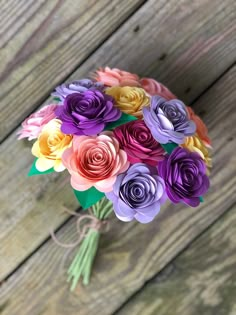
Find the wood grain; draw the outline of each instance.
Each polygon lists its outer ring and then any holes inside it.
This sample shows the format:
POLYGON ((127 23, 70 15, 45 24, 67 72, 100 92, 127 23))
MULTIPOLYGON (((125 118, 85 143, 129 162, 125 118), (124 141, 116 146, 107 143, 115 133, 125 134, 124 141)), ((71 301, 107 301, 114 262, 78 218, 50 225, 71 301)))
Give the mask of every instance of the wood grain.
MULTIPOLYGON (((64 249, 56 246, 51 240, 47 242, 21 267, 2 285, 2 315, 19 314, 25 315, 38 314, 63 315, 67 314, 92 315, 107 315, 113 312, 133 294, 168 263, 198 235, 235 203, 235 146, 233 140, 235 136, 235 132, 232 127, 235 122, 235 111, 234 113, 236 90, 235 92, 236 67, 234 67, 202 97, 198 101, 196 105, 199 111, 205 111, 205 119, 210 128, 210 134, 213 139, 214 153, 214 166, 211 177, 211 188, 202 205, 197 209, 186 207, 180 205, 174 206, 169 204, 163 209, 154 222, 144 225, 132 222, 126 224, 113 220, 111 230, 103 237, 94 269, 92 280, 89 287, 78 286, 74 294, 70 293, 65 274, 66 271, 60 268, 61 261, 64 249)), ((58 236, 62 241, 72 241, 75 221, 73 219, 59 231, 58 236)), ((7 242, 4 243, 5 252, 7 242)))
POLYGON ((0 141, 27 115, 46 98, 53 88, 83 62, 93 50, 97 47, 131 14, 145 1, 141 0, 120 1, 116 0, 82 0, 78 1, 70 0, 53 0, 47 1, 43 0, 35 1, 31 0, 25 1, 5 1, 1 7, 0 16, 0 89, 1 93, 0 98, 1 118, 0 141))
POLYGON ((195 0, 191 1, 185 0, 179 0, 160 1, 150 0, 139 10, 112 36, 73 74, 72 78, 82 77, 93 71, 99 66, 109 65, 133 72, 143 76, 155 78, 165 84, 181 99, 187 103, 191 102, 209 86, 229 67, 236 61, 235 55, 236 45, 236 3, 232 0, 223 1, 195 0))
MULTIPOLYGON (((232 14, 228 7, 233 6, 230 0, 216 6, 207 0, 195 0, 190 3, 183 0, 179 1, 177 6, 175 0, 170 1, 149 1, 126 23, 114 34, 112 38, 99 49, 71 78, 82 77, 91 69, 95 69, 102 60, 111 64, 121 66, 130 70, 151 75, 156 71, 155 76, 166 78, 164 82, 178 88, 173 90, 179 93, 180 98, 191 101, 209 85, 218 76, 226 69, 232 60, 232 35, 224 35, 226 30, 231 30, 233 26, 232 21, 232 14), (206 44, 209 39, 219 38, 209 50, 195 49, 192 56, 193 62, 179 64, 179 71, 173 73, 171 65, 173 61, 177 66, 178 61, 185 52, 191 50, 195 42, 202 41, 206 44), (185 84, 185 76, 194 87, 191 93, 186 94, 180 86, 185 84), (159 58, 164 51, 154 47, 160 40, 167 49, 169 58, 159 58), (174 36, 170 30, 171 21, 178 31, 174 36), (152 52, 152 57, 146 58, 148 46, 152 52), (217 61, 216 66, 211 63, 210 57, 217 61), (157 30, 153 41, 153 30, 157 30), (222 56, 222 61, 219 62, 218 56, 222 56), (181 44, 176 47, 177 39, 181 44), (163 38, 164 33, 169 35, 163 38), (140 62, 136 57, 138 53, 140 62), (192 71, 193 77, 189 78, 192 71), (136 32, 138 24, 140 28, 136 32), (152 63, 155 58, 156 64, 152 63)), ((1 148, 2 156, 1 166, 2 172, 1 182, 3 187, 1 197, 1 209, 0 218, 4 228, 1 234, 2 253, 7 256, 6 262, 1 269, 1 279, 8 274, 43 241, 49 236, 48 231, 50 227, 57 228, 67 217, 64 207, 75 209, 77 204, 66 179, 66 174, 52 174, 47 176, 28 179, 26 175, 33 159, 30 153, 30 142, 16 142, 16 136, 15 131, 3 144, 1 148)), ((211 123, 211 118, 207 123, 211 123)))
POLYGON ((141 291, 122 308, 116 315, 155 315, 153 314, 164 315, 168 314, 175 315, 231 315, 236 314, 236 244, 236 206, 233 208, 197 240, 165 269, 144 287, 141 291))

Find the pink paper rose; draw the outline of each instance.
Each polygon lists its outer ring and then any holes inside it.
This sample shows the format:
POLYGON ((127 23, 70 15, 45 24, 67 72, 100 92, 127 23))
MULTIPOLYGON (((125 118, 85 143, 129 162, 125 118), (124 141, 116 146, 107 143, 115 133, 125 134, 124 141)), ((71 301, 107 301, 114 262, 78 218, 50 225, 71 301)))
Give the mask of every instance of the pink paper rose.
POLYGON ((119 142, 122 149, 127 153, 128 159, 131 164, 138 163, 143 163, 148 164, 153 166, 157 166, 158 162, 164 159, 165 150, 161 146, 153 137, 150 131, 145 124, 143 120, 137 120, 122 125, 118 127, 114 130, 114 134, 119 142))
POLYGON ((117 175, 127 170, 129 166, 126 153, 122 150, 121 150, 118 142, 111 131, 106 131, 97 136, 75 136, 73 139, 72 147, 66 150, 63 154, 62 159, 63 163, 71 175, 71 184, 73 188, 79 191, 87 190, 93 186, 98 190, 102 192, 107 192, 112 191, 117 175))
POLYGON ((177 97, 165 86, 159 82, 153 79, 149 78, 142 78, 140 81, 142 88, 148 93, 152 96, 155 95, 161 96, 167 100, 176 99, 177 97))
POLYGON ((95 76, 95 80, 96 80, 105 84, 103 85, 110 86, 130 86, 139 87, 140 85, 139 81, 139 77, 135 74, 130 73, 125 71, 114 68, 105 67, 104 69, 100 68, 102 69, 97 70, 95 76))
POLYGON ((44 106, 43 108, 36 112, 32 114, 27 118, 25 120, 22 124, 22 128, 17 134, 19 135, 18 139, 27 138, 30 140, 37 138, 42 130, 43 127, 50 121, 56 117, 55 113, 55 109, 59 106, 58 105, 52 104, 50 105, 44 106))

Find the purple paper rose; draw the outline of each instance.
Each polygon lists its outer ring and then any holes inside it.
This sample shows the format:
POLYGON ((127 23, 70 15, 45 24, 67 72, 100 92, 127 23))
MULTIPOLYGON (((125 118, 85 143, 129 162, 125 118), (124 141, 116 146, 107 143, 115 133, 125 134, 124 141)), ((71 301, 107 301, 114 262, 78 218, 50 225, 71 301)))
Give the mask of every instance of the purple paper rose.
POLYGON ((118 120, 121 116, 121 111, 114 106, 114 99, 98 90, 88 90, 82 93, 75 93, 68 95, 65 99, 63 106, 59 106, 56 111, 56 114, 62 122, 61 131, 66 134, 85 135, 95 135, 103 131, 106 123, 111 122, 118 120))
POLYGON ((113 202, 114 211, 117 217, 121 220, 127 222, 135 219, 142 223, 146 223, 151 222, 158 213, 160 209, 160 205, 166 200, 165 189, 165 185, 163 179, 157 175, 157 168, 142 163, 138 163, 131 166, 126 172, 119 175, 113 187, 113 192, 106 193, 106 197, 113 202))
POLYGON ((166 187, 166 191, 169 198, 173 203, 183 202, 193 207, 199 206, 200 201, 199 197, 206 193, 209 187, 209 180, 206 174, 206 166, 200 155, 198 153, 192 152, 180 147, 174 149, 170 155, 166 155, 163 161, 159 162, 158 167, 159 175, 164 179, 166 187))
POLYGON ((150 107, 144 107, 143 110, 144 121, 150 130, 154 138, 160 143, 165 144, 169 142, 173 142, 179 144, 183 143, 186 137, 194 134, 196 130, 196 126, 194 122, 190 120, 184 103, 176 99, 167 101, 163 98, 159 96, 153 96, 151 99, 151 103, 150 107))
POLYGON ((99 90, 103 91, 104 88, 104 84, 101 82, 95 82, 89 79, 80 79, 82 80, 71 81, 73 82, 63 84, 55 88, 56 91, 51 94, 54 96, 60 98, 61 102, 63 103, 63 102, 66 97, 67 96, 73 93, 80 93, 84 92, 88 90, 99 90))

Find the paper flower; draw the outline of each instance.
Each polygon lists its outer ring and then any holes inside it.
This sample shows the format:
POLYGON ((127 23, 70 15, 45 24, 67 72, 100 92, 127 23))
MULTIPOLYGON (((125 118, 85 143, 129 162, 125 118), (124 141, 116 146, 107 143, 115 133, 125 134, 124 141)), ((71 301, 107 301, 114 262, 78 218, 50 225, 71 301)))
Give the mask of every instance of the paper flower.
POLYGON ((18 139, 27 138, 28 138, 28 140, 36 139, 40 133, 45 124, 46 124, 51 120, 56 117, 55 112, 55 111, 58 106, 59 105, 52 104, 50 105, 44 106, 43 108, 36 112, 32 114, 27 118, 25 120, 22 124, 22 129, 16 133, 19 135, 18 139))
POLYGON ((163 180, 157 174, 157 169, 142 163, 138 163, 131 166, 126 173, 121 174, 118 176, 113 188, 112 192, 106 194, 106 197, 113 202, 114 210, 115 213, 118 218, 123 221, 130 221, 134 219, 142 223, 146 223, 151 222, 158 213, 160 209, 160 205, 165 201, 165 185, 163 180))
POLYGON ((142 162, 151 165, 156 166, 158 162, 162 160, 165 152, 161 146, 153 137, 150 131, 145 124, 143 120, 136 120, 131 122, 124 124, 118 127, 114 130, 114 134, 118 141, 122 149, 127 153, 128 159, 132 164, 142 162))
POLYGON ((159 175, 164 179, 166 187, 166 191, 168 196, 170 200, 174 203, 184 202, 192 207, 195 207, 199 205, 200 201, 199 197, 205 194, 209 187, 209 180, 206 174, 206 166, 203 160, 199 154, 195 152, 191 152, 183 148, 179 147, 175 149, 170 155, 166 155, 163 161, 159 162, 158 167, 159 175))
POLYGON ((84 135, 95 135, 101 132, 104 128, 106 123, 118 120, 121 116, 121 112, 114 106, 114 101, 112 97, 105 94, 97 90, 88 90, 82 93, 74 93, 67 96, 64 102, 63 106, 59 106, 56 112, 57 116, 62 120, 62 131, 67 134, 84 135))
POLYGON ((102 69, 97 70, 94 76, 96 80, 103 83, 107 86, 133 86, 137 87, 140 86, 139 79, 139 78, 136 74, 128 73, 130 72, 119 70, 121 69, 105 67, 104 69, 100 68, 102 69))
POLYGON ((61 157, 63 153, 71 144, 72 136, 63 134, 60 129, 61 129, 61 121, 57 119, 53 119, 44 126, 40 134, 38 140, 34 144, 32 148, 32 154, 38 158, 36 162, 36 167, 38 171, 43 172, 53 167, 55 171, 60 172, 65 169, 64 165, 62 164, 61 157))
POLYGON ((212 167, 212 162, 209 154, 209 150, 208 149, 204 143, 197 134, 193 136, 187 137, 185 138, 185 142, 181 145, 182 147, 187 149, 192 152, 195 152, 199 154, 206 164, 206 165, 208 168, 212 167))
POLYGON ((186 137, 194 134, 196 130, 195 123, 189 119, 187 111, 185 105, 179 100, 173 100, 167 101, 163 98, 158 96, 153 96, 151 99, 151 107, 144 107, 143 110, 144 121, 150 130, 154 138, 160 143, 165 144, 169 142, 173 142, 179 144, 183 143, 186 137))
POLYGON ((126 153, 120 149, 118 141, 114 137, 112 132, 107 131, 97 136, 84 136, 74 137, 72 147, 65 151, 62 158, 64 163, 71 175, 71 184, 73 188, 79 191, 87 190, 93 186, 98 190, 102 192, 108 192, 112 190, 113 185, 116 180, 117 175, 125 171, 129 166, 126 153))
POLYGON ((132 115, 138 118, 142 118, 143 114, 142 113, 142 108, 150 104, 150 98, 142 88, 132 87, 121 87, 113 86, 115 87, 107 88, 105 92, 105 93, 112 96, 115 100, 115 105, 123 112, 127 114, 132 115))
POLYGON ((190 119, 194 121, 196 125, 196 131, 198 135, 205 144, 209 147, 211 146, 211 141, 208 135, 208 130, 206 126, 200 117, 194 113, 193 109, 191 107, 187 106, 187 110, 189 114, 190 119))
POLYGON ((149 78, 142 78, 140 81, 142 88, 152 96, 157 95, 162 97, 166 99, 167 100, 176 99, 176 96, 165 86, 161 83, 153 79, 149 78))
POLYGON ((101 92, 104 88, 104 86, 102 82, 95 82, 89 79, 80 79, 82 80, 77 80, 67 83, 61 85, 57 87, 56 86, 55 92, 52 93, 53 96, 60 98, 61 102, 63 103, 63 102, 66 97, 67 96, 73 93, 80 93, 84 92, 88 90, 101 90, 101 92))

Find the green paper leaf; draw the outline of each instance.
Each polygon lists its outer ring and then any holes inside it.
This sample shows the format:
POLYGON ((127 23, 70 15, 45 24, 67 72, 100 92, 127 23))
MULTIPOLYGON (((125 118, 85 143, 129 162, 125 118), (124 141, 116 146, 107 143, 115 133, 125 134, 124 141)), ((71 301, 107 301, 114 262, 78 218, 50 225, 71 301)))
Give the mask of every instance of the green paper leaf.
POLYGON ((161 145, 168 154, 171 154, 173 150, 177 147, 178 147, 178 144, 171 142, 166 144, 161 144, 161 145))
POLYGON ((137 120, 137 118, 133 116, 123 113, 122 114, 119 120, 112 122, 107 124, 104 130, 112 130, 117 127, 124 124, 129 122, 132 121, 137 120))
POLYGON ((57 102, 60 102, 62 100, 58 97, 54 97, 53 100, 57 102))
POLYGON ((38 171, 36 167, 36 162, 38 159, 37 157, 34 161, 28 174, 28 176, 40 175, 47 174, 54 172, 54 168, 51 168, 43 172, 38 171))
POLYGON ((78 191, 74 189, 73 188, 76 197, 78 201, 84 210, 90 207, 100 200, 102 198, 106 195, 105 194, 97 190, 96 188, 92 187, 91 188, 85 191, 78 191))
POLYGON ((204 200, 202 196, 200 196, 199 199, 201 203, 205 201, 204 200))

